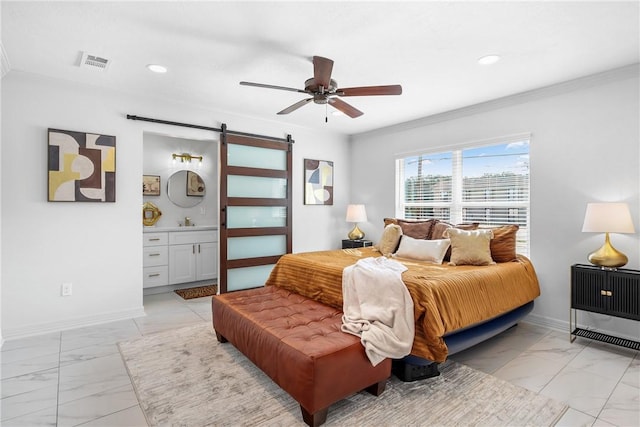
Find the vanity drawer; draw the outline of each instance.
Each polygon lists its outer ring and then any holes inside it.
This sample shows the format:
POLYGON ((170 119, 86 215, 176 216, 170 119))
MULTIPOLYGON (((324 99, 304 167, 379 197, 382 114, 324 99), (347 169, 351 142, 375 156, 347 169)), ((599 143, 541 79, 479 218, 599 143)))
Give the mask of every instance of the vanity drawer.
POLYGON ((155 247, 151 247, 145 247, 143 250, 143 266, 146 267, 159 266, 168 264, 168 246, 161 246, 155 247))
POLYGON ((155 233, 143 233, 143 246, 147 247, 148 246, 156 246, 167 245, 168 241, 168 232, 157 232, 155 233))
POLYGON ((143 288, 145 288, 168 285, 168 266, 165 265, 163 266, 145 267, 143 270, 143 288))
POLYGON ((213 242, 217 241, 217 230, 205 230, 203 231, 185 231, 173 232, 169 233, 169 245, 201 243, 213 242))

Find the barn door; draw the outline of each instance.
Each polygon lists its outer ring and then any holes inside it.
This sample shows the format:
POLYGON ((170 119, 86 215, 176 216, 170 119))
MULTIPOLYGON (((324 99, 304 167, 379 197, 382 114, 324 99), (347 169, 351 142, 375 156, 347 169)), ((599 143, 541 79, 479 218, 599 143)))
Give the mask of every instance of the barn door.
POLYGON ((273 267, 281 255, 292 252, 292 211, 291 195, 292 141, 283 142, 229 134, 223 131, 221 137, 220 222, 219 226, 220 252, 220 270, 219 285, 221 293, 263 286, 273 267))

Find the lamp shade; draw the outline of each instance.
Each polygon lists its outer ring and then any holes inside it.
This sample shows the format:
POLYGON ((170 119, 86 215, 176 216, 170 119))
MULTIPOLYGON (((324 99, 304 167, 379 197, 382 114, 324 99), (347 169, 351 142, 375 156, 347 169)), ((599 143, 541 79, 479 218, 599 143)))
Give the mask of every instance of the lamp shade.
POLYGON ((348 206, 346 217, 346 221, 355 223, 362 222, 367 222, 367 217, 365 207, 363 204, 352 204, 348 206))
POLYGON ((635 233, 634 226, 627 203, 588 203, 587 206, 582 231, 583 232, 631 233, 635 233))

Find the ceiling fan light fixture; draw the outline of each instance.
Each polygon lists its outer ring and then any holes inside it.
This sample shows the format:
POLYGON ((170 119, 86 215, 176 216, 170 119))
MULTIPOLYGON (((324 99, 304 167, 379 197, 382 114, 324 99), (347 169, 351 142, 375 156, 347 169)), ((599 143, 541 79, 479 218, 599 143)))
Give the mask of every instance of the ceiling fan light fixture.
POLYGON ((327 103, 345 115, 355 119, 364 113, 341 99, 341 97, 364 96, 397 95, 402 93, 402 85, 369 86, 364 86, 344 88, 338 88, 338 83, 331 76, 333 65, 333 61, 327 58, 313 56, 314 76, 306 80, 304 89, 298 89, 294 88, 253 82, 241 81, 240 85, 290 91, 302 93, 310 96, 289 106, 277 113, 279 115, 288 114, 313 101, 314 104, 325 105, 326 109, 327 103))
POLYGON ((165 73, 167 72, 167 68, 164 66, 157 64, 149 64, 145 67, 151 71, 155 73, 165 73))
POLYGON ((496 63, 501 60, 501 56, 496 54, 492 54, 490 55, 486 55, 478 59, 478 64, 483 65, 491 65, 496 63))

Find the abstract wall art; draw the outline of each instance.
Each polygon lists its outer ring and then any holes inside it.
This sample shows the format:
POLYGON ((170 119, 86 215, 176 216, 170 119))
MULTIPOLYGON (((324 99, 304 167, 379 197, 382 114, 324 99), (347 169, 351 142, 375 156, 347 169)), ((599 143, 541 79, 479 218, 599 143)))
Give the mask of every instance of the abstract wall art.
POLYGON ((333 205, 333 162, 331 161, 304 159, 304 172, 305 186, 304 203, 307 205, 333 205))
POLYGON ((91 202, 115 202, 115 163, 116 137, 112 136, 54 129, 48 129, 48 201, 91 202))

